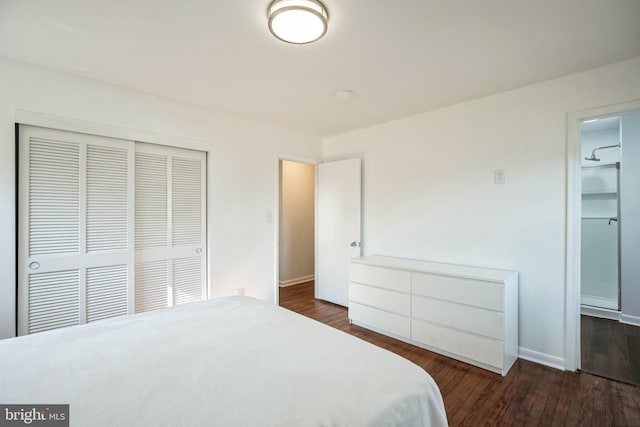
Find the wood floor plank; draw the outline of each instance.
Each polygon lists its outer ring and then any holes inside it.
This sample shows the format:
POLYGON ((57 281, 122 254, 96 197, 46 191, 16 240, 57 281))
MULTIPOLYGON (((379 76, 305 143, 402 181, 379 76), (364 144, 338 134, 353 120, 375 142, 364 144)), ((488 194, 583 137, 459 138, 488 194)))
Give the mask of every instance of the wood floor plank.
MULTIPOLYGON (((629 374, 630 382, 634 384, 640 384, 640 336, 628 334, 626 337, 626 341, 629 357, 629 374)), ((640 328, 631 326, 630 328, 640 329, 640 328)))
POLYGON ((609 366, 614 367, 618 367, 619 371, 613 374, 610 378, 623 380, 631 378, 629 358, 630 354, 629 353, 628 342, 624 327, 625 325, 616 321, 610 320, 608 321, 609 327, 609 350, 608 354, 610 359, 609 366))
POLYGON ((624 324, 614 320, 597 318, 583 315, 581 319, 581 343, 582 371, 632 384, 640 385, 640 327, 624 324))
MULTIPOLYGON (((284 307, 358 337, 402 356, 422 367, 432 376, 441 389, 450 426, 594 426, 598 427, 617 426, 640 426, 640 387, 614 381, 584 373, 580 374, 568 373, 519 359, 506 377, 457 361, 354 325, 349 324, 346 308, 314 299, 313 282, 280 289, 280 304, 284 307)), ((596 334, 596 339, 604 340, 603 335, 596 334)), ((600 353, 606 350, 599 348, 600 353)))
POLYGON ((582 366, 590 366, 592 362, 591 357, 592 352, 590 351, 590 347, 593 335, 593 322, 589 320, 589 316, 581 316, 581 356, 582 366))
POLYGON ((607 357, 608 355, 609 327, 609 325, 606 319, 598 319, 598 321, 594 322, 593 321, 592 332, 591 346, 590 351, 594 354, 598 354, 607 357))

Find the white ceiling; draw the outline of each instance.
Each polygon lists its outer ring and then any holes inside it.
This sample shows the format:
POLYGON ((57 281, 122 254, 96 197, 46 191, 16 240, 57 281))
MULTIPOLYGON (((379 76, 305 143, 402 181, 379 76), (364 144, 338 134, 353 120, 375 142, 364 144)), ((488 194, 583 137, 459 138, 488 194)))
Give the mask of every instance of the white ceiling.
POLYGON ((420 0, 323 0, 330 14, 328 35, 315 44, 299 46, 280 42, 268 32, 266 18, 267 0, 0 0, 0 56, 232 114, 286 126, 321 136, 327 136, 377 124, 459 102, 582 71, 640 55, 640 0, 486 0, 480 1, 420 0), (336 89, 352 89, 354 96, 348 100, 335 98, 336 89))

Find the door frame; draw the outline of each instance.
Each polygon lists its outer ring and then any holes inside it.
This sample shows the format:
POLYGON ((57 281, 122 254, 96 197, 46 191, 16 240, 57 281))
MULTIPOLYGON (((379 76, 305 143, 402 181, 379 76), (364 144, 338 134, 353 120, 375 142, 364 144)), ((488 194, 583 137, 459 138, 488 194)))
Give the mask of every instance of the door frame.
MULTIPOLYGON (((315 167, 323 161, 313 158, 277 153, 276 152, 274 160, 275 187, 274 190, 274 213, 272 217, 274 233, 274 276, 273 280, 274 284, 274 305, 279 306, 279 279, 280 275, 279 268, 280 232, 280 210, 281 188, 281 183, 280 162, 283 160, 312 165, 315 167)), ((314 179, 314 249, 317 242, 317 237, 315 228, 315 224, 317 213, 317 183, 314 179)), ((316 264, 317 262, 316 257, 314 252, 314 275, 317 268, 316 264)))
POLYGON ((581 288, 581 210, 581 192, 582 188, 581 175, 581 156, 580 123, 583 120, 621 114, 630 111, 640 109, 640 100, 573 112, 567 114, 567 149, 566 153, 567 181, 566 228, 566 251, 565 270, 566 274, 565 305, 565 371, 578 371, 581 367, 580 334, 580 324, 581 306, 580 302, 581 288))

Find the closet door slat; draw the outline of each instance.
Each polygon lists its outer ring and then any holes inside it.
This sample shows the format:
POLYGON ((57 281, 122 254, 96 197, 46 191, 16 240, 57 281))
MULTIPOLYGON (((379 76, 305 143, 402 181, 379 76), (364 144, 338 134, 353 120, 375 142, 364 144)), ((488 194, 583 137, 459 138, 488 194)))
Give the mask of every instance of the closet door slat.
POLYGON ((168 264, 167 260, 159 260, 142 263, 137 263, 135 267, 135 312, 139 313, 167 307, 168 303, 168 264))
POLYGON ((69 270, 54 272, 30 274, 28 288, 29 296, 28 325, 28 333, 35 333, 67 326, 80 324, 80 306, 79 295, 80 283, 78 270, 69 270))
POLYGON ((197 159, 190 159, 177 157, 173 157, 172 162, 172 226, 173 246, 201 245, 201 234, 203 227, 201 220, 202 209, 201 200, 202 191, 201 184, 201 162, 197 159))
POLYGON ((135 250, 142 250, 152 248, 166 248, 168 243, 167 230, 168 210, 167 177, 168 157, 163 155, 142 152, 136 151, 135 157, 135 250))
POLYGON ((80 195, 80 148, 77 143, 38 138, 30 138, 29 145, 29 188, 28 211, 29 222, 28 251, 30 256, 78 253, 80 248, 80 215, 79 211, 80 195))
POLYGON ((178 259, 173 259, 173 299, 174 305, 201 300, 202 296, 202 285, 203 281, 202 272, 202 256, 178 259))
POLYGON ((87 251, 92 252, 112 250, 126 250, 128 245, 128 151, 124 149, 92 145, 88 145, 86 166, 87 180, 87 251))
POLYGON ((87 322, 89 322, 127 314, 128 310, 128 300, 129 268, 127 264, 110 266, 90 268, 87 269, 87 278, 86 282, 87 290, 86 294, 87 300, 87 322))

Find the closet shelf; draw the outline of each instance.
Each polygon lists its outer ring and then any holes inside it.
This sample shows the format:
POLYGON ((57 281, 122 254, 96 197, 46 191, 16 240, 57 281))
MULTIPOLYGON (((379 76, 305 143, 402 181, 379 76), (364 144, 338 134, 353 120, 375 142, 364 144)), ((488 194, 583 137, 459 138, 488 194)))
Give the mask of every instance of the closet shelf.
POLYGON ((608 195, 616 195, 617 193, 617 191, 590 191, 586 192, 583 192, 582 194, 583 198, 585 196, 589 196, 608 195))
POLYGON ((613 168, 617 166, 617 163, 611 163, 607 164, 604 164, 592 166, 581 166, 582 171, 583 170, 590 169, 598 169, 609 168, 613 168))

